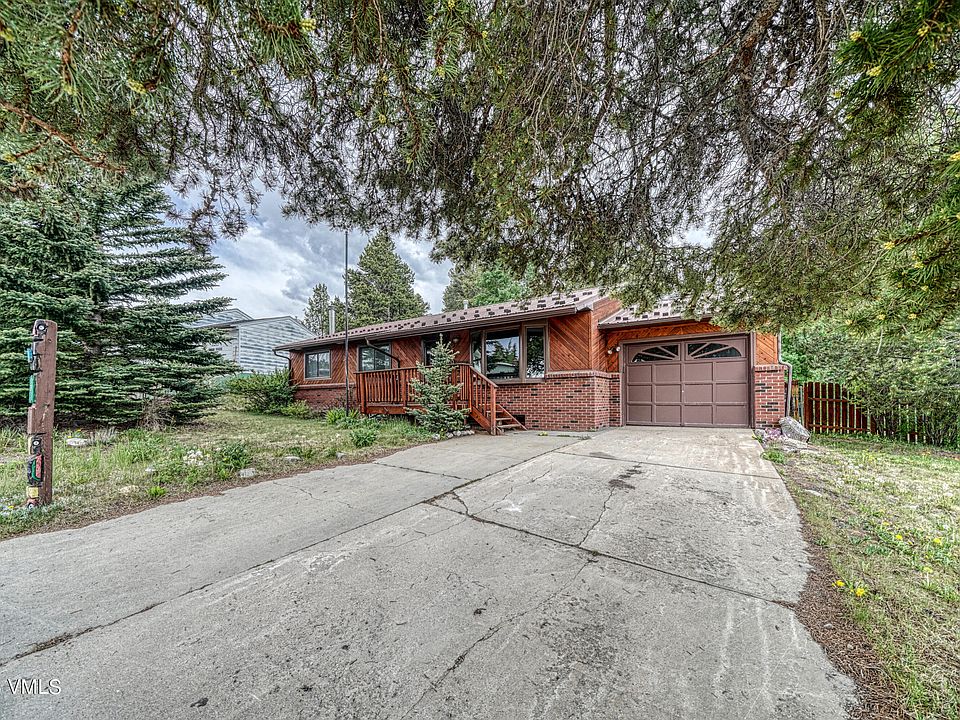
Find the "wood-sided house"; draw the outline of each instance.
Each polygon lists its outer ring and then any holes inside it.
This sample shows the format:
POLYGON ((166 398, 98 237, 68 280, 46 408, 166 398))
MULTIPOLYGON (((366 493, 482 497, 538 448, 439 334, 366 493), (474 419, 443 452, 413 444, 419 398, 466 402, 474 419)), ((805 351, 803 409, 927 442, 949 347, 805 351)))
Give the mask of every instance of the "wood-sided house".
POLYGON ((636 313, 595 288, 526 300, 473 308, 351 329, 346 363, 343 333, 283 344, 276 349, 290 351, 291 378, 297 397, 318 410, 343 404, 346 393, 344 371, 348 366, 351 404, 367 414, 404 413, 411 403, 409 381, 441 336, 452 345, 459 363, 453 380, 462 386, 457 401, 481 427, 494 432, 508 428, 589 430, 626 424, 714 427, 772 427, 785 414, 784 366, 779 362, 778 336, 754 333, 732 333, 703 320, 684 319, 668 299, 649 312, 636 313))

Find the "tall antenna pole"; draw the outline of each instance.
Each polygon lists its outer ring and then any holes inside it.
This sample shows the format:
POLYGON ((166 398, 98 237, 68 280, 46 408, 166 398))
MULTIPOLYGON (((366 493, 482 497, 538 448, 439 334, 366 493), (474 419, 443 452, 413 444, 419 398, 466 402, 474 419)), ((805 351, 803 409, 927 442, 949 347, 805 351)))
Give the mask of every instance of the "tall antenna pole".
POLYGON ((344 326, 345 330, 344 337, 344 356, 345 378, 345 407, 348 413, 350 409, 350 389, 349 366, 349 291, 348 268, 348 257, 349 235, 347 230, 345 230, 344 241, 344 326))

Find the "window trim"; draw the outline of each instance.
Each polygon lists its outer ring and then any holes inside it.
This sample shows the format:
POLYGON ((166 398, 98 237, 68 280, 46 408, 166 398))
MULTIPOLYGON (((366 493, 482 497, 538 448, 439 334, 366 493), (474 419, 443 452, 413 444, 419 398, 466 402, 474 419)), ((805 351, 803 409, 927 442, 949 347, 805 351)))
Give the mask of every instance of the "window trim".
POLYGON ((386 342, 361 344, 357 346, 357 365, 356 363, 357 372, 373 372, 377 370, 362 370, 362 353, 364 349, 372 348, 380 351, 387 359, 389 363, 389 367, 381 370, 393 369, 394 356, 392 352, 393 348, 392 340, 386 342))
POLYGON ((516 378, 488 378, 497 385, 506 384, 526 384, 543 382, 550 371, 549 354, 550 340, 549 323, 545 321, 535 321, 530 323, 505 324, 480 328, 470 331, 468 339, 468 362, 473 368, 473 338, 479 334, 480 340, 481 356, 480 360, 481 364, 480 372, 487 377, 486 356, 486 338, 488 333, 498 333, 507 331, 516 330, 520 341, 520 375, 516 378), (526 373, 527 367, 527 328, 542 329, 544 341, 544 375, 539 377, 528 377, 526 373))
POLYGON ((329 349, 324 349, 309 351, 303 353, 303 364, 304 380, 329 380, 332 376, 332 351, 329 349), (308 375, 309 361, 309 357, 313 355, 322 355, 327 354, 327 369, 325 375, 308 375))

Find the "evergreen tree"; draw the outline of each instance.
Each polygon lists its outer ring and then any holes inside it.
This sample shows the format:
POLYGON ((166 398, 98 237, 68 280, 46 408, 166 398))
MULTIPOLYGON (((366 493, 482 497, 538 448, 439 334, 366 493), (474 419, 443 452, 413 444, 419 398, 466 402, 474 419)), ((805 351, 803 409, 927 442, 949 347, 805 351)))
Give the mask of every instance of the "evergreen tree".
POLYGON ((227 308, 229 298, 184 301, 187 292, 212 288, 224 277, 219 265, 192 233, 163 223, 171 204, 157 183, 139 182, 115 190, 91 183, 66 190, 46 189, 30 200, 8 200, 0 206, 0 415, 23 418, 27 403, 28 370, 23 355, 33 320, 42 317, 58 322, 59 329, 56 403, 59 422, 72 421, 119 424, 141 421, 179 421, 195 417, 207 410, 219 393, 209 380, 234 368, 209 348, 221 340, 220 331, 193 327, 204 315, 227 308))
POLYGON ((477 293, 477 286, 480 274, 480 268, 473 263, 465 265, 454 265, 448 273, 449 281, 443 293, 443 312, 458 310, 471 306, 474 297, 477 293))
POLYGON ((415 273, 398 254, 394 243, 387 233, 383 231, 373 237, 361 252, 356 268, 348 269, 350 316, 351 328, 421 316, 427 312, 427 303, 413 288, 415 273))
POLYGON ((321 283, 314 287, 311 296, 305 309, 303 321, 307 328, 319 336, 333 333, 329 326, 329 311, 331 304, 329 293, 325 284, 321 283))
POLYGON ((496 262, 488 265, 473 263, 462 268, 455 265, 449 273, 450 281, 444 292, 444 311, 508 302, 532 297, 533 274, 530 270, 519 279, 502 263, 496 262))
POLYGON ((420 424, 432 433, 444 434, 464 428, 467 410, 453 408, 452 401, 460 389, 460 385, 451 383, 451 374, 456 361, 454 352, 450 344, 441 339, 431 351, 431 365, 417 363, 417 367, 423 379, 412 379, 410 383, 412 391, 413 402, 422 407, 410 411, 420 424))
POLYGON ((339 296, 335 296, 331 302, 331 307, 334 311, 335 315, 335 328, 332 332, 341 332, 344 330, 346 313, 345 309, 345 305, 343 301, 339 296))

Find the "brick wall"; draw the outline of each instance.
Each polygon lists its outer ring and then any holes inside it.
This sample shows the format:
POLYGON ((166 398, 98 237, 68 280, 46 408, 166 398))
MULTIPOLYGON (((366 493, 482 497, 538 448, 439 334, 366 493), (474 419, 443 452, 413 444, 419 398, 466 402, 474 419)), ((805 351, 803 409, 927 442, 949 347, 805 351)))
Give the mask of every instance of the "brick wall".
POLYGON ((603 372, 586 370, 549 373, 542 382, 518 384, 503 384, 498 387, 497 394, 498 402, 511 412, 523 415, 526 428, 532 430, 592 430, 610 426, 611 375, 603 372))
MULTIPOLYGON (((345 389, 343 383, 335 384, 301 384, 296 387, 294 396, 297 401, 305 401, 313 410, 322 411, 335 407, 343 407, 345 402, 345 389)), ((351 396, 351 407, 356 407, 356 386, 352 385, 350 390, 351 396)))
POLYGON ((620 373, 612 373, 610 376, 608 392, 609 392, 609 412, 608 421, 610 427, 617 427, 622 424, 621 397, 622 386, 620 373))
POLYGON ((785 414, 785 366, 779 365, 756 365, 754 369, 754 427, 759 429, 779 427, 779 421, 785 414))

